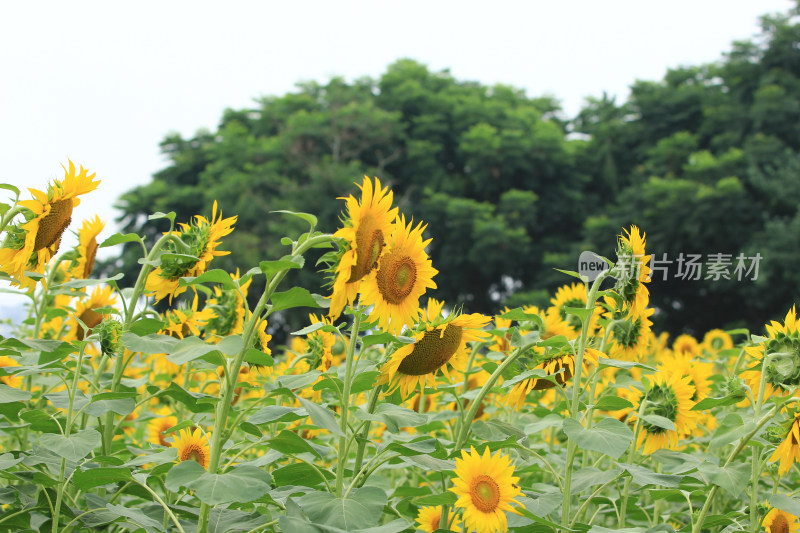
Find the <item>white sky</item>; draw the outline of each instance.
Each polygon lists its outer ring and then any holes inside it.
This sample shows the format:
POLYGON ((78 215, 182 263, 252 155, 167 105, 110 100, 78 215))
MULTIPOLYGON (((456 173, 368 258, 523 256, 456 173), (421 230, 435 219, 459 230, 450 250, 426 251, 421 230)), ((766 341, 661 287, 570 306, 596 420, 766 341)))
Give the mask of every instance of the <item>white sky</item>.
POLYGON ((190 136, 199 128, 215 128, 225 107, 247 108, 257 96, 286 94, 300 80, 326 81, 333 74, 352 79, 365 75, 377 77, 397 58, 409 57, 427 64, 431 70, 450 68, 456 79, 508 84, 525 89, 530 97, 550 93, 561 99, 568 116, 577 113, 585 96, 599 96, 604 90, 623 99, 634 79, 660 79, 668 67, 717 61, 733 40, 751 38, 757 31, 759 14, 788 11, 794 3, 789 0, 674 0, 670 2, 631 0, 496 1, 407 1, 397 2, 365 1, 241 2, 172 1, 168 2, 3 2, 0 7, 0 182, 44 189, 49 179, 63 175, 59 165, 69 158, 93 171, 102 181, 98 191, 86 197, 73 216, 73 229, 95 212, 110 223, 116 214, 111 206, 122 192, 149 181, 151 173, 165 166, 157 145, 170 130, 190 136))

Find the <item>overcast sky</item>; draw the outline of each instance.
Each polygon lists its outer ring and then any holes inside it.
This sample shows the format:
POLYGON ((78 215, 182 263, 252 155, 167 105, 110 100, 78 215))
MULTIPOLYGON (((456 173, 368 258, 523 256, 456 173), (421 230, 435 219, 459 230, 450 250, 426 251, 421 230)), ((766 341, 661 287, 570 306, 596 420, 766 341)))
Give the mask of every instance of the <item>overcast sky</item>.
POLYGON ((624 100, 628 87, 635 79, 660 79, 668 67, 717 61, 734 40, 751 38, 758 30, 757 19, 760 14, 787 11, 794 3, 788 0, 559 1, 406 1, 398 2, 365 1, 245 2, 5 2, 0 5, 0 182, 44 189, 49 179, 63 175, 59 165, 69 158, 97 173, 102 182, 97 192, 87 196, 74 215, 73 229, 94 212, 110 222, 117 215, 111 206, 123 191, 148 181, 152 173, 165 165, 157 145, 170 130, 189 136, 199 128, 215 128, 224 108, 247 108, 257 96, 286 94, 300 80, 324 81, 335 74, 351 79, 366 75, 377 77, 397 58, 408 57, 423 62, 433 70, 449 68, 457 79, 477 80, 485 84, 504 83, 525 89, 530 97, 548 93, 559 97, 568 116, 577 113, 585 96, 599 96, 604 90, 624 100))

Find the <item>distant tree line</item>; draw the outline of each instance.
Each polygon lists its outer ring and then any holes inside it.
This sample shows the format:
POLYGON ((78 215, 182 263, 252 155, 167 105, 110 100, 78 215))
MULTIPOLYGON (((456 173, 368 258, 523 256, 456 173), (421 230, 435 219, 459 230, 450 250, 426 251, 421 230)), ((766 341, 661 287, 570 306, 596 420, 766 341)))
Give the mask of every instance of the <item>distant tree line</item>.
MULTIPOLYGON (((435 296, 473 312, 491 313, 507 305, 546 304, 549 291, 572 280, 553 268, 576 269, 579 252, 588 248, 611 257, 616 234, 632 223, 647 231, 647 251, 674 261, 682 254, 711 254, 731 254, 730 279, 675 280, 678 264, 673 262, 665 282, 659 274, 649 287, 658 325, 674 333, 746 325, 756 330, 796 301, 800 289, 800 27, 793 13, 761 17, 761 34, 751 41, 735 42, 721 62, 670 69, 661 81, 635 81, 628 101, 619 103, 606 95, 588 99, 577 117, 566 119, 555 97, 532 98, 512 87, 456 80, 447 71, 431 72, 426 66, 407 58, 393 63, 380 78, 301 83, 295 93, 260 99, 252 109, 226 110, 217 131, 199 131, 190 139, 170 134, 160 145, 171 163, 148 183, 125 193, 121 199, 123 231, 145 233, 151 238, 166 228, 145 218, 152 211, 175 211, 184 222, 195 214, 208 214, 215 199, 225 215, 238 214, 236 229, 223 243, 232 254, 214 261, 221 268, 249 267, 285 254, 280 237, 303 228, 300 223, 268 212, 284 208, 318 214, 321 229, 334 232, 344 203, 335 198, 354 193, 363 175, 377 176, 392 187, 402 212, 428 224, 433 264, 439 271, 435 296), (737 281, 733 271, 739 254, 751 257, 761 255, 757 280, 737 281)), ((321 276, 306 268, 293 279, 326 295, 321 276)), ((131 273, 137 269, 137 249, 131 245, 115 263, 131 273)))

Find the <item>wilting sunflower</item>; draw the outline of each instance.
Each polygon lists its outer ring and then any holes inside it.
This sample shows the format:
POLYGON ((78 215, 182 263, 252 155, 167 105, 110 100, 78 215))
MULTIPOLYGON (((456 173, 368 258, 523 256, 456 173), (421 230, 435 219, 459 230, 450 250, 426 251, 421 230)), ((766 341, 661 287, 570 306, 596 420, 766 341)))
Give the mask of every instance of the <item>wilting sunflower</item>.
MULTIPOLYGON (((545 390, 560 385, 564 385, 574 376, 575 359, 570 346, 554 354, 540 355, 538 359, 539 363, 529 369, 541 369, 549 376, 553 376, 555 381, 538 378, 529 378, 516 383, 504 399, 504 403, 517 409, 521 408, 528 394, 534 390, 545 390)), ((586 348, 584 353, 583 370, 588 371, 591 365, 597 365, 602 353, 591 348, 586 348)))
POLYGON ((345 226, 333 235, 346 241, 345 249, 336 267, 329 316, 332 320, 337 319, 346 305, 352 305, 359 292, 361 281, 376 268, 392 229, 392 223, 398 215, 398 208, 392 208, 393 194, 387 187, 381 188, 380 180, 376 177, 374 187, 371 180, 365 175, 363 184, 359 186, 362 192, 360 201, 351 195, 346 200, 348 215, 344 222, 345 226))
MULTIPOLYGON (((431 533, 439 529, 439 525, 442 511, 442 506, 424 506, 419 509, 416 519, 416 521, 419 525, 419 529, 426 532, 431 533)), ((461 532, 460 521, 457 517, 455 517, 449 528, 450 531, 461 532)), ((452 515, 448 518, 452 518, 452 515)))
POLYGON ((793 464, 800 461, 800 411, 795 414, 788 431, 781 443, 770 458, 770 462, 774 462, 780 459, 779 472, 781 476, 788 472, 793 464))
POLYGON ((621 296, 632 317, 636 317, 647 308, 649 301, 649 293, 644 283, 649 283, 651 270, 649 266, 650 256, 645 254, 645 248, 646 240, 645 235, 637 226, 633 225, 624 234, 618 236, 617 255, 617 265, 618 279, 613 289, 621 296))
POLYGON ((95 214, 94 218, 85 220, 78 232, 79 243, 77 247, 77 257, 70 271, 72 277, 78 279, 88 279, 90 276, 94 267, 96 254, 98 247, 97 237, 106 224, 95 214))
MULTIPOLYGON (((652 385, 646 396, 640 394, 639 405, 643 400, 647 402, 644 411, 644 415, 658 415, 671 421, 675 425, 675 430, 663 428, 642 420, 640 430, 636 444, 637 448, 644 444, 643 454, 648 455, 661 448, 669 448, 673 449, 678 445, 678 440, 692 432, 697 425, 697 414, 691 410, 694 405, 692 398, 694 394, 694 388, 690 383, 690 377, 682 375, 678 372, 660 371, 649 377, 652 385)), ((639 406, 637 410, 632 412, 632 416, 637 416, 639 406)))
POLYGON ((772 508, 767 514, 762 522, 763 527, 765 532, 770 533, 790 533, 798 530, 800 527, 797 516, 791 514, 776 508, 772 508))
MULTIPOLYGON (((246 282, 240 284, 240 291, 235 289, 225 289, 218 286, 214 286, 214 296, 206 300, 205 309, 210 309, 212 313, 205 326, 206 338, 223 337, 242 333, 245 319, 246 301, 248 290, 253 278, 249 278, 246 282)), ((235 280, 240 278, 239 270, 230 277, 235 280)))
POLYGON ((209 263, 216 257, 226 255, 231 252, 218 250, 220 239, 233 231, 233 225, 236 221, 236 216, 223 219, 221 213, 217 218, 217 201, 213 204, 211 220, 197 214, 191 224, 180 224, 181 231, 175 233, 189 248, 188 253, 179 251, 176 244, 170 241, 164 248, 166 253, 189 255, 199 259, 174 256, 170 259, 162 258, 161 266, 152 271, 148 276, 145 286, 148 291, 153 291, 156 302, 169 295, 171 303, 172 298, 184 292, 186 287, 179 287, 179 279, 183 277, 197 277, 206 271, 209 263))
POLYGON ((504 532, 508 530, 506 512, 519 513, 512 505, 521 505, 513 498, 520 495, 521 491, 517 484, 519 478, 513 476, 514 468, 508 456, 498 452, 491 456, 487 445, 482 456, 472 447, 469 455, 465 450, 461 451, 462 457, 456 460, 454 487, 449 489, 459 497, 454 506, 463 509, 463 522, 467 531, 475 530, 479 533, 489 533, 504 532))
POLYGON ((182 429, 172 443, 172 447, 177 448, 178 452, 178 457, 181 462, 193 460, 197 462, 207 470, 210 458, 210 449, 207 437, 202 434, 201 430, 198 428, 191 432, 187 429, 182 429))
POLYGON ((77 301, 75 305, 75 312, 68 324, 69 330, 65 338, 67 340, 83 340, 86 335, 91 335, 92 329, 97 326, 102 322, 105 315, 109 314, 109 308, 117 305, 118 299, 112 287, 105 286, 103 287, 98 286, 94 288, 89 297, 77 301), (86 332, 76 318, 85 324, 88 329, 86 332))
POLYGON ((0 269, 16 279, 16 284, 29 289, 35 285, 35 281, 24 275, 27 270, 42 274, 46 264, 58 250, 62 234, 68 227, 71 222, 73 210, 80 202, 79 196, 92 191, 99 185, 100 181, 93 181, 95 174, 88 175, 88 171, 81 166, 77 174, 74 164, 69 160, 69 169, 64 168, 65 174, 64 180, 55 180, 48 188, 47 193, 34 189, 28 189, 35 199, 18 202, 20 206, 27 209, 23 214, 25 222, 20 225, 14 225, 6 228, 7 236, 0 250, 0 269))
POLYGON ((404 326, 411 326, 420 314, 419 299, 429 288, 437 288, 432 279, 437 272, 424 250, 432 239, 423 241, 422 234, 426 227, 421 223, 412 229, 413 221, 406 224, 404 216, 396 221, 390 238, 388 248, 380 257, 378 269, 375 275, 368 277, 362 285, 362 303, 373 306, 369 319, 377 320, 381 329, 397 335, 404 326))
POLYGON ((403 345, 394 352, 383 366, 375 385, 390 384, 390 392, 400 387, 401 395, 404 399, 415 390, 417 386, 436 387, 436 374, 440 369, 449 381, 448 363, 451 367, 461 370, 464 365, 466 343, 472 341, 481 341, 489 337, 489 333, 481 330, 491 319, 481 314, 459 314, 454 313, 446 317, 439 316, 430 321, 421 322, 414 330, 415 342, 403 345))

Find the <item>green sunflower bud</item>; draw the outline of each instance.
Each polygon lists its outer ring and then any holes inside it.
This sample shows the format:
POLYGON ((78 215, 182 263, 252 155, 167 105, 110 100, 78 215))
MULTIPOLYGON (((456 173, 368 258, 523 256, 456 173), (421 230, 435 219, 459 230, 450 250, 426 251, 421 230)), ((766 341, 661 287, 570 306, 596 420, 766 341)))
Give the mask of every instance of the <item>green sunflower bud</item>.
POLYGON ((120 341, 122 333, 122 325, 118 320, 108 319, 101 322, 93 331, 98 334, 100 338, 101 349, 103 354, 110 357, 121 354, 123 349, 120 341))
POLYGON ((728 379, 726 384, 727 396, 734 399, 738 402, 743 400, 747 398, 746 389, 746 385, 744 381, 738 377, 734 376, 728 379))

